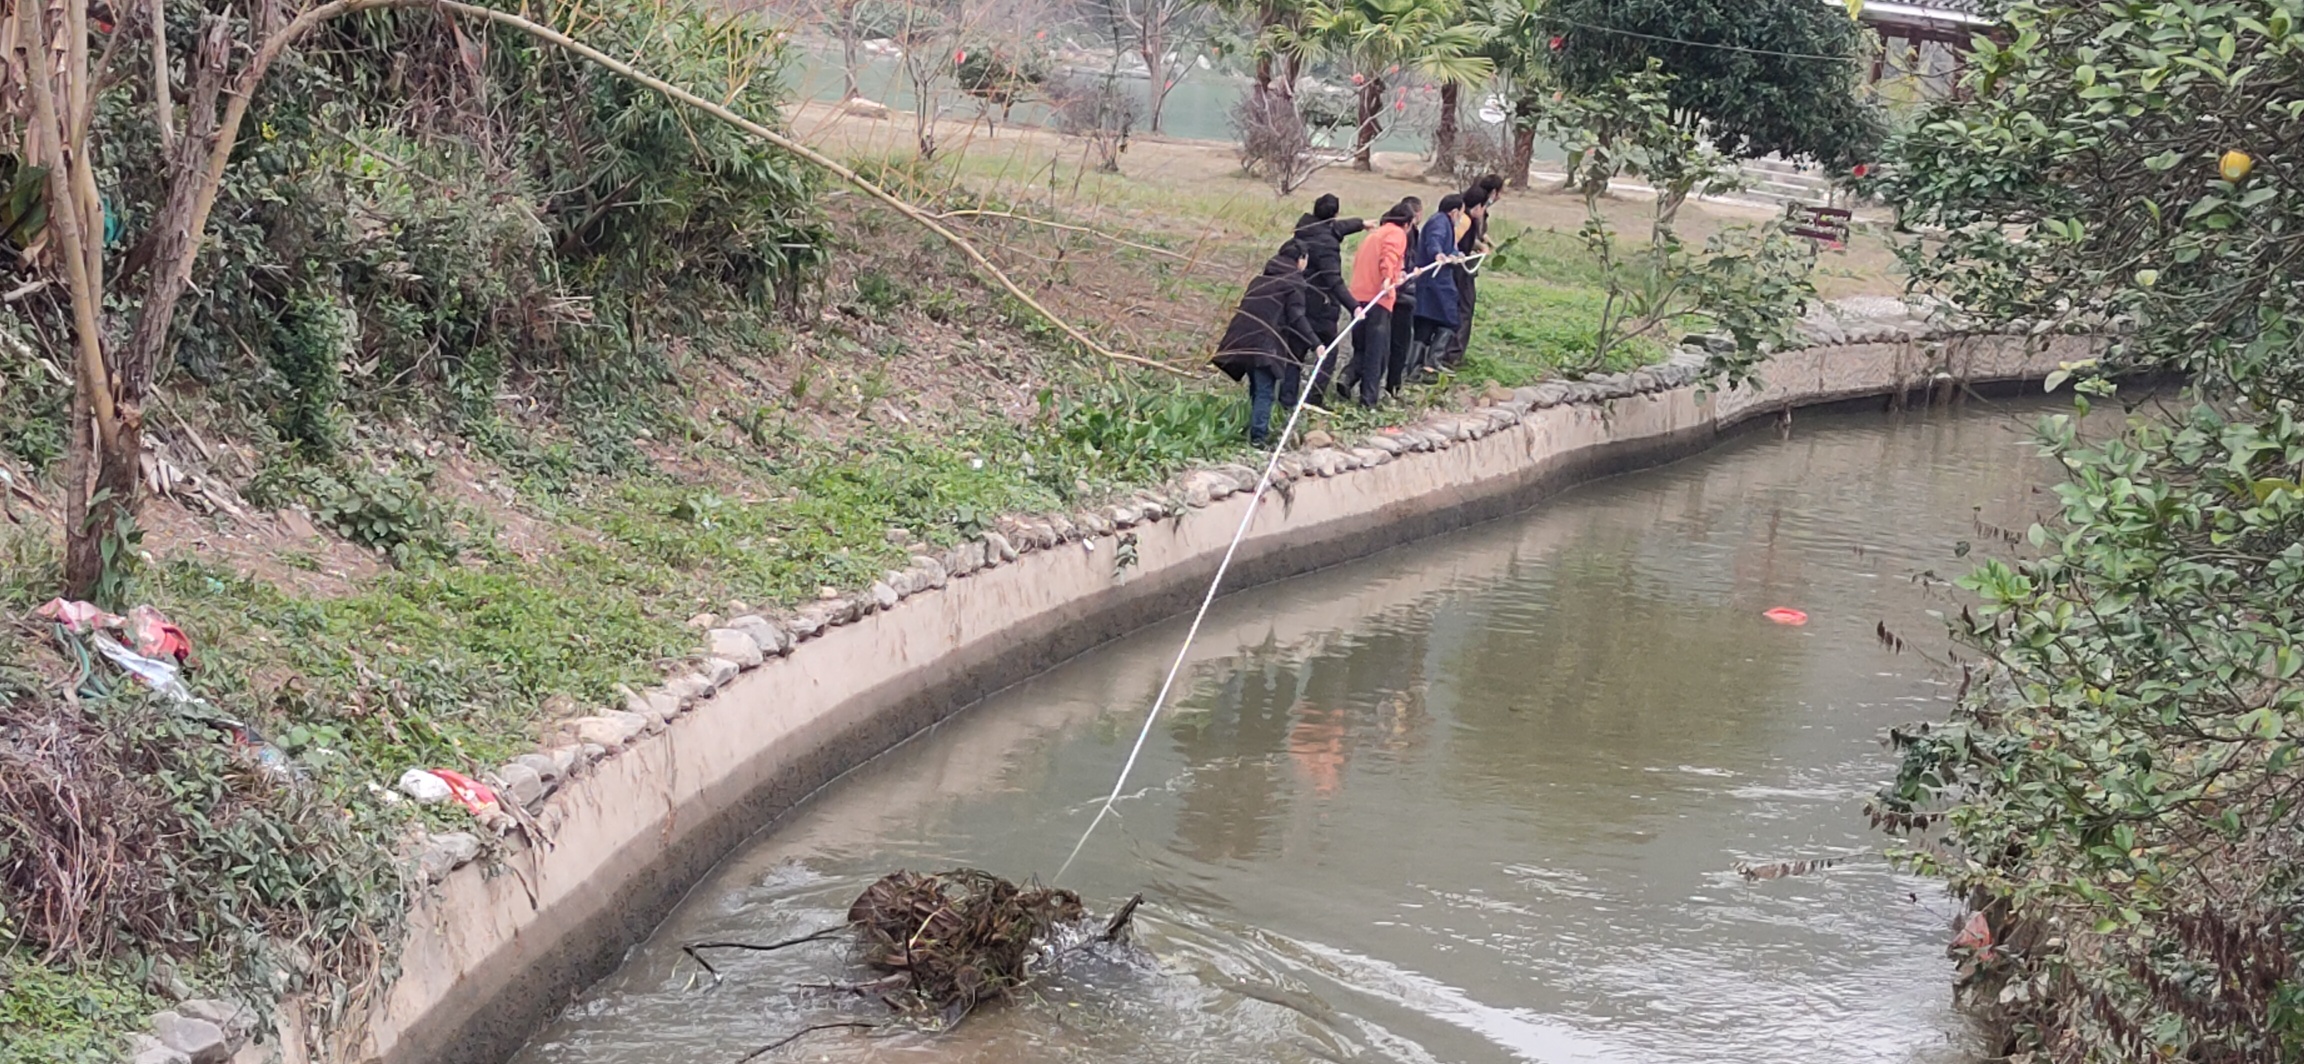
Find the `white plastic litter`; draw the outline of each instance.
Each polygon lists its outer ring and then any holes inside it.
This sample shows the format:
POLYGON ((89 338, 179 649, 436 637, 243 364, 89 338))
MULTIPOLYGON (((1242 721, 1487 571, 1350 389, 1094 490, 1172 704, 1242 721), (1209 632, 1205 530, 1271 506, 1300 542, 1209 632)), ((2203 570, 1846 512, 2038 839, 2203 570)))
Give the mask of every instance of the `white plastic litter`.
POLYGON ((432 804, 445 801, 450 797, 451 791, 449 784, 439 776, 421 769, 409 769, 398 780, 398 788, 419 804, 432 804))

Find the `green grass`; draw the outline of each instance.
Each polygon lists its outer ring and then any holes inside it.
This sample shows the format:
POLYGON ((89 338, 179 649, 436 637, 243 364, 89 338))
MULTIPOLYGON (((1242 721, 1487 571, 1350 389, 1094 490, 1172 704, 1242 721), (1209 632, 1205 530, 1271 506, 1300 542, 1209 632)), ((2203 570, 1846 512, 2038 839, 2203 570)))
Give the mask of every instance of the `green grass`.
POLYGON ((1628 370, 1660 359, 1663 353, 1659 345, 1644 337, 1615 344, 1602 361, 1593 357, 1605 296, 1598 290, 1558 286, 1509 274, 1484 274, 1479 281, 1473 333, 1460 374, 1467 381, 1493 380, 1510 388, 1567 373, 1628 370))
POLYGON ((129 1035, 142 1028, 160 1003, 124 973, 105 969, 64 970, 48 967, 20 955, 0 953, 0 1064, 110 1064, 122 1058, 129 1035))

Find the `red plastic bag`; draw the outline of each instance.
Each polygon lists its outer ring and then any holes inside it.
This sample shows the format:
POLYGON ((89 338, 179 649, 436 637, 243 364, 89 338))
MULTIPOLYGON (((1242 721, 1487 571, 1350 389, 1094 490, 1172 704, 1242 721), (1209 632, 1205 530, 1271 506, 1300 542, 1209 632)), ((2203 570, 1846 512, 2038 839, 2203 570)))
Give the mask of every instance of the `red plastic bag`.
POLYGON ((131 610, 127 619, 128 631, 136 651, 142 655, 156 658, 171 657, 181 664, 189 659, 191 646, 187 635, 151 605, 138 605, 131 610))
POLYGON ((474 814, 478 815, 498 807, 498 799, 492 789, 483 783, 451 770, 435 768, 428 770, 448 785, 452 796, 474 814))

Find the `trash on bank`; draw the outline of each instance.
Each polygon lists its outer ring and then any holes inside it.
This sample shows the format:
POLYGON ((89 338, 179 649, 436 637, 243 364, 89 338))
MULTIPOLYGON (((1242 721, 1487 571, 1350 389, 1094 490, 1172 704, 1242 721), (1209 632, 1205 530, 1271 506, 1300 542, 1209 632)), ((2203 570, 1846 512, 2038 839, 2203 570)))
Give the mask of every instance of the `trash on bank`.
POLYGON ((1774 623, 1791 626, 1797 626, 1806 625, 1809 616, 1801 610, 1787 607, 1776 607, 1764 611, 1762 615, 1774 623))
POLYGON ((421 769, 409 769, 397 780, 400 791, 419 804, 428 805, 446 801, 451 795, 451 789, 447 782, 434 773, 421 769))
POLYGON ((430 774, 445 784, 450 794, 471 813, 478 816, 501 808, 498 796, 488 785, 452 770, 436 768, 429 770, 430 774))
POLYGON ((94 631, 100 628, 116 627, 123 623, 123 618, 109 613, 85 601, 71 601, 55 598, 36 608, 35 615, 55 622, 75 634, 94 631))
POLYGON ((127 629, 136 652, 141 655, 156 658, 172 658, 180 665, 188 664, 191 652, 191 644, 184 632, 155 608, 147 604, 131 608, 126 621, 127 629))

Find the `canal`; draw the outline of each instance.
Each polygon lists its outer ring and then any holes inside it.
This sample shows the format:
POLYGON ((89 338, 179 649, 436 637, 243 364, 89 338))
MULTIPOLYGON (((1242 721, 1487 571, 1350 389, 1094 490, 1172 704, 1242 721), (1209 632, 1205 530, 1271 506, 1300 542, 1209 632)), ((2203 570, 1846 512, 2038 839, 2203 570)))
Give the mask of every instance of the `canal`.
MULTIPOLYGON (((1958 411, 1800 417, 1789 436, 1756 431, 1682 464, 1587 485, 1526 514, 1220 600, 1197 644, 1175 707, 1157 727, 1128 795, 1064 881, 1099 910, 1142 890, 1142 964, 1090 963, 950 1032, 821 1032, 763 1059, 826 1061, 1228 1061, 1956 1062, 1972 1059, 1969 1031, 1950 1001, 1950 900, 1884 864, 1862 812, 1866 794, 1893 771, 1881 739, 1889 725, 1944 715, 1952 690, 1935 611, 1957 601, 1941 580, 1965 570, 1993 527, 2022 529, 2040 508, 2048 471, 2027 441, 2036 406, 1977 403, 1958 411), (1842 855, 1854 859, 1816 874, 1748 881, 1739 864, 1842 855), (1774 606, 1806 611, 1804 627, 1770 622, 1774 606), (1908 646, 1882 646, 1883 624, 1908 646)), ((1184 629, 1180 619, 1156 625, 1001 694, 846 777, 725 861, 619 971, 588 991, 516 1058, 521 1064, 723 1064, 809 1024, 885 1016, 876 1006, 798 987, 853 976, 836 944, 720 958, 728 981, 708 994, 678 946, 699 939, 773 940, 838 922, 858 889, 889 870, 975 866, 1018 878, 1056 870, 1106 791, 1184 629)))

